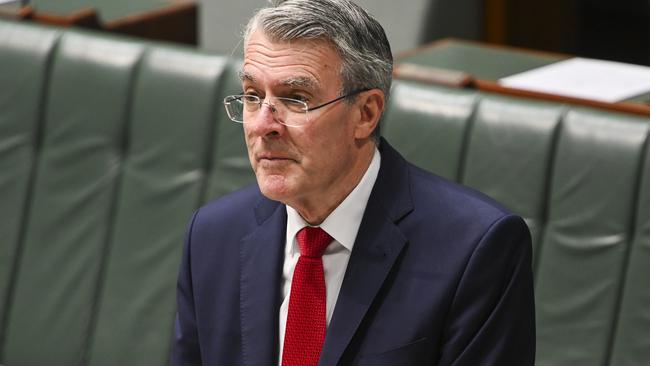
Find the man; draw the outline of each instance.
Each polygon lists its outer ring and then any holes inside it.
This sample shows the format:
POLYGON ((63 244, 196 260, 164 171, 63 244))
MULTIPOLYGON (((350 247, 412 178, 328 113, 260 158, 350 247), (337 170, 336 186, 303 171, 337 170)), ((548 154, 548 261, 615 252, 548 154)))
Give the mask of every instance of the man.
POLYGON ((391 83, 392 55, 382 27, 362 9, 348 0, 290 0, 259 11, 250 21, 245 34, 243 67, 240 73, 244 93, 224 100, 229 117, 242 125, 257 184, 210 203, 196 212, 189 227, 178 283, 178 308, 173 359, 173 365, 533 365, 535 344, 534 309, 529 233, 523 221, 482 195, 411 166, 378 135, 378 123, 386 104, 391 83))

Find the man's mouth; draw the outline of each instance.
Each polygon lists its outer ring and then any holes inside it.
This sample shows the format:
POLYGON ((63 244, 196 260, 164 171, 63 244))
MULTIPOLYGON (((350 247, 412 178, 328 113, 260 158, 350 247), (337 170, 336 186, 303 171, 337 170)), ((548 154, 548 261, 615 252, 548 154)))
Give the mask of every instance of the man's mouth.
POLYGON ((269 153, 262 153, 256 155, 256 159, 259 161, 264 160, 272 161, 281 160, 295 160, 293 159, 292 159, 288 156, 283 154, 269 153))
POLYGON ((267 153, 257 154, 256 159, 260 166, 270 168, 278 168, 287 164, 295 162, 295 160, 284 154, 267 153))

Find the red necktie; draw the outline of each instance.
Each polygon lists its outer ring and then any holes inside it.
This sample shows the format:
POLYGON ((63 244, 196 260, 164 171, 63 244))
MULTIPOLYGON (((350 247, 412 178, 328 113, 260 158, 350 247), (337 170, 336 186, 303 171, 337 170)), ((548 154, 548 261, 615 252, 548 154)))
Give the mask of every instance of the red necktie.
POLYGON ((282 360, 282 366, 317 366, 325 338, 326 330, 326 291, 322 259, 322 255, 333 239, 325 231, 318 227, 306 227, 298 232, 297 239, 301 254, 295 267, 292 281, 282 360))

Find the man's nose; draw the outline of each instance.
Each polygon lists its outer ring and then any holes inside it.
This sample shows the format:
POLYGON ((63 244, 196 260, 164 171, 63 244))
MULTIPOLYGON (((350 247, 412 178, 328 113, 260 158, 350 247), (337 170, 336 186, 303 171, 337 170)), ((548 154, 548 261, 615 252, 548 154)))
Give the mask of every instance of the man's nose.
POLYGON ((265 105, 272 113, 275 113, 276 112, 276 108, 275 105, 271 104, 270 101, 265 101, 260 104, 260 109, 264 109, 265 105))
POLYGON ((251 121, 247 123, 251 131, 256 135, 263 136, 273 133, 278 133, 283 128, 282 124, 278 122, 275 107, 267 101, 261 103, 260 108, 251 121))

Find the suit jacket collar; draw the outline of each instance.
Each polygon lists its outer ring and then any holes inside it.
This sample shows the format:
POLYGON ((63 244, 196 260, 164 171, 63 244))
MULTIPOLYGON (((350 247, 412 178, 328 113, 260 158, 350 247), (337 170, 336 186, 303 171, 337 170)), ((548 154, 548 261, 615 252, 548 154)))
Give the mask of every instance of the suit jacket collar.
POLYGON ((409 177, 406 161, 382 138, 379 150, 383 157, 378 177, 368 202, 346 272, 326 338, 319 365, 324 366, 338 364, 344 352, 349 344, 407 241, 396 223, 413 210, 413 206, 409 187, 409 177))
MULTIPOLYGON (((379 148, 382 158, 380 170, 368 202, 348 265, 331 322, 327 334, 319 365, 336 365, 350 342, 405 244, 407 240, 395 224, 413 209, 409 186, 409 177, 406 162, 382 137, 379 148)), ((240 297, 243 360, 245 365, 259 365, 278 364, 278 316, 280 304, 280 286, 286 225, 286 211, 283 204, 262 198, 254 211, 259 227, 242 240, 240 253, 241 257, 240 297)))
POLYGON ((256 220, 259 226, 251 233, 242 239, 240 246, 240 314, 242 345, 242 357, 244 365, 269 365, 269 359, 273 364, 277 364, 278 352, 278 329, 280 301, 280 285, 282 270, 284 241, 286 226, 286 212, 285 207, 277 202, 262 198, 255 209, 256 220))

